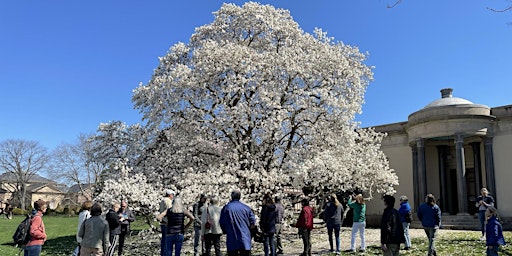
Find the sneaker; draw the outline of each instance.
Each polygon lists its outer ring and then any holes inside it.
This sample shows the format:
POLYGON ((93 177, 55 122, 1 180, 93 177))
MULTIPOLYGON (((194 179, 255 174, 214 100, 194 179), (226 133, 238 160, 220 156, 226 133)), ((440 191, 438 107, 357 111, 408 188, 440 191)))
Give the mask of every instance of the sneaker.
POLYGON ((283 251, 279 251, 275 254, 281 255, 279 254, 284 254, 283 251))
POLYGON ((410 250, 410 247, 404 247, 404 250, 410 250))
POLYGON ((485 236, 481 236, 480 239, 480 241, 485 241, 486 240, 485 236))
POLYGON ((340 251, 336 251, 336 255, 340 255, 340 251))

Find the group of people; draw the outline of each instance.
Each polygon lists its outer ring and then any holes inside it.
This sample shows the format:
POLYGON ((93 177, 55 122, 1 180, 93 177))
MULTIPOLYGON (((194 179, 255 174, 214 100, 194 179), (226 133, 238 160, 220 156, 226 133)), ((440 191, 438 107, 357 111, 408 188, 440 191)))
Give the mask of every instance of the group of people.
MULTIPOLYGON (((226 234, 226 247, 228 256, 241 255, 250 255, 253 237, 257 234, 261 234, 265 256, 283 254, 281 235, 284 212, 280 197, 273 197, 268 193, 263 195, 259 223, 261 231, 257 228, 255 215, 250 207, 240 201, 242 193, 238 190, 232 190, 230 202, 223 207, 219 206, 219 198, 215 196, 209 197, 203 194, 199 195, 199 200, 193 207, 193 211, 189 212, 175 192, 169 189, 160 203, 159 213, 157 217, 160 221, 162 235, 161 242, 161 255, 180 255, 185 232, 190 226, 194 225, 194 256, 211 255, 212 246, 216 256, 222 255, 220 248, 221 235, 226 234)), ((111 207, 102 219, 102 205, 89 201, 82 203, 82 210, 79 215, 77 238, 79 245, 75 255, 104 255, 113 256, 116 248, 119 256, 122 255, 126 236, 130 233, 130 223, 136 220, 126 201, 112 202, 111 207)), ((323 208, 322 217, 326 225, 329 239, 330 251, 340 255, 340 231, 343 221, 349 210, 353 210, 353 219, 350 248, 350 252, 356 252, 355 240, 358 232, 361 240, 360 251, 365 251, 366 204, 362 194, 350 195, 345 209, 336 194, 331 194, 323 208)), ((404 242, 406 251, 411 248, 411 240, 409 234, 409 228, 412 218, 412 209, 406 196, 400 196, 400 206, 398 210, 394 208, 396 198, 386 194, 383 198, 385 207, 381 220, 381 248, 384 255, 399 255, 400 245, 404 242)), ((505 244, 497 210, 494 206, 494 200, 484 187, 476 201, 479 212, 478 216, 481 224, 482 240, 486 240, 487 255, 498 255, 499 246, 505 244)), ((428 249, 428 256, 436 255, 435 242, 441 223, 441 211, 433 194, 428 194, 425 198, 425 202, 418 207, 417 216, 421 222, 429 242, 428 249)), ((38 256, 47 237, 42 217, 47 208, 47 203, 41 199, 34 202, 30 231, 30 241, 24 247, 24 256, 38 256)), ((311 256, 311 232, 313 228, 314 211, 308 198, 303 198, 301 202, 302 206, 298 219, 292 226, 297 228, 303 243, 303 251, 300 256, 311 256)))
POLYGON ((250 255, 252 244, 252 238, 256 233, 261 232, 264 247, 265 255, 283 254, 280 236, 284 212, 284 208, 280 202, 281 198, 265 194, 263 198, 259 224, 261 231, 256 231, 256 218, 251 208, 240 201, 242 192, 235 190, 231 193, 231 201, 223 207, 219 207, 219 198, 215 196, 209 197, 203 194, 199 195, 199 200, 193 207, 192 214, 184 207, 182 201, 173 190, 167 190, 165 195, 160 204, 160 210, 157 217, 160 221, 162 235, 161 240, 161 255, 180 255, 185 232, 190 226, 194 225, 194 255, 211 255, 212 246, 216 256, 222 255, 220 248, 221 235, 226 234, 226 247, 228 255, 250 255))
POLYGON ((135 221, 135 215, 128 207, 127 202, 123 200, 121 203, 115 201, 111 203, 111 207, 106 214, 104 219, 101 217, 102 213, 102 208, 100 204, 89 201, 85 201, 82 205, 81 211, 79 215, 77 241, 79 245, 75 251, 75 255, 100 255, 114 256, 116 249, 119 256, 123 254, 124 245, 126 237, 130 234, 130 223, 135 221))

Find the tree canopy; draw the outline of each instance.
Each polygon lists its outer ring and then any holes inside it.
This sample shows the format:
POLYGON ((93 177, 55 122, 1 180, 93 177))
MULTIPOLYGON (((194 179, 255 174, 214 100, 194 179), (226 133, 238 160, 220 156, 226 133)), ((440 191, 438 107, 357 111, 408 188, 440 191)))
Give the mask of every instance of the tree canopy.
MULTIPOLYGON (((240 188, 246 202, 257 202, 265 191, 282 194, 284 187, 307 188, 308 195, 317 195, 325 191, 343 191, 357 188, 367 192, 393 193, 397 178, 379 147, 383 136, 370 129, 360 129, 354 115, 361 112, 365 90, 372 79, 372 68, 364 64, 367 56, 354 47, 335 40, 319 28, 310 34, 302 30, 287 10, 247 1, 243 6, 224 4, 215 14, 214 22, 197 28, 189 43, 175 43, 161 60, 150 81, 134 90, 133 100, 135 107, 143 114, 144 148, 135 162, 127 164, 129 173, 145 176, 136 178, 154 185, 155 193, 160 193, 163 188, 171 187, 178 190, 187 203, 194 201, 199 193, 219 194, 227 199, 231 189, 240 188)), ((116 190, 112 187, 104 193, 112 193, 116 190)))

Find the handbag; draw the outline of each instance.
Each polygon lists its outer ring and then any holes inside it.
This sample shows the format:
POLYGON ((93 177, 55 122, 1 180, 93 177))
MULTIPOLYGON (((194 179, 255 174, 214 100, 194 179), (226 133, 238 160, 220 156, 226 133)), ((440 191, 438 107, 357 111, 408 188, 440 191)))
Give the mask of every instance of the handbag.
POLYGON ((210 229, 213 225, 212 226, 210 215, 208 209, 209 207, 206 208, 207 212, 207 220, 205 224, 205 228, 208 229, 210 229))

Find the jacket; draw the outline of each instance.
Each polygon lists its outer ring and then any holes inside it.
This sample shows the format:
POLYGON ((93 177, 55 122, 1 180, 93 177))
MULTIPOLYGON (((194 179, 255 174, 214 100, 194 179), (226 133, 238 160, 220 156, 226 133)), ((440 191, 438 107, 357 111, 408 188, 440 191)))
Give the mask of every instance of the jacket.
POLYGON ((222 208, 219 222, 223 231, 226 235, 226 245, 227 251, 244 250, 251 250, 251 235, 250 228, 255 225, 255 216, 250 207, 242 203, 238 200, 232 200, 222 208))
POLYGON ((87 248, 102 248, 103 252, 107 252, 107 248, 110 246, 109 237, 109 228, 108 223, 99 216, 94 216, 84 221, 79 230, 78 235, 81 239, 81 246, 87 248))
POLYGON ((78 233, 79 233, 80 227, 81 227, 84 220, 89 219, 91 217, 90 212, 89 210, 83 210, 79 215, 77 231, 76 238, 77 241, 80 245, 82 239, 81 238, 78 233))
POLYGON ((341 225, 343 221, 343 214, 344 210, 342 205, 340 202, 339 206, 337 206, 332 202, 328 202, 323 214, 324 222, 329 223, 327 224, 341 225))
POLYGON ((486 226, 486 245, 489 246, 493 246, 504 245, 505 241, 503 235, 502 225, 496 217, 497 216, 493 216, 488 219, 486 226))
POLYGON ((273 234, 276 232, 276 228, 275 223, 276 225, 277 215, 276 206, 274 205, 263 205, 260 214, 260 222, 259 224, 263 234, 273 234))
POLYGON ((112 209, 111 209, 107 212, 106 216, 106 220, 108 223, 110 231, 110 236, 119 235, 121 232, 121 224, 119 216, 119 213, 116 212, 112 209))
POLYGON ((381 225, 380 229, 381 233, 381 244, 400 244, 405 242, 404 232, 402 223, 400 215, 398 211, 392 207, 387 207, 384 211, 381 220, 381 225))
POLYGON ((365 222, 365 220, 366 204, 360 204, 356 202, 358 201, 353 201, 352 198, 349 198, 347 205, 351 208, 353 209, 353 222, 365 222))
POLYGON ((313 228, 313 211, 312 207, 308 206, 303 206, 298 219, 295 225, 295 227, 299 228, 303 228, 308 230, 312 230, 313 228))
POLYGON ((127 208, 124 212, 121 210, 120 209, 118 213, 123 215, 124 220, 120 222, 121 226, 121 231, 124 232, 129 233, 130 231, 130 223, 134 221, 135 221, 135 216, 132 211, 131 209, 127 208))
POLYGON ((419 208, 417 214, 418 218, 422 223, 423 227, 440 227, 441 225, 441 211, 438 205, 436 204, 432 205, 427 203, 423 203, 419 208))
POLYGON ((201 230, 201 234, 222 234, 222 230, 219 221, 222 208, 216 205, 210 205, 203 211, 201 217, 202 223, 201 230), (209 216, 211 227, 208 229, 206 229, 205 224, 207 223, 208 217, 209 216))
POLYGON ((41 211, 37 211, 34 215, 31 221, 29 234, 30 232, 30 240, 27 244, 26 246, 39 245, 43 245, 47 238, 47 236, 45 232, 45 227, 42 218, 43 215, 41 211))
POLYGON ((400 215, 401 219, 401 222, 407 222, 404 217, 412 211, 412 209, 408 201, 406 201, 401 203, 400 202, 400 207, 398 211, 400 215))

